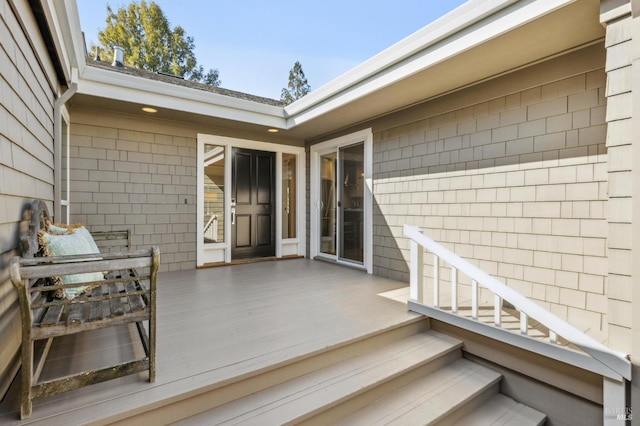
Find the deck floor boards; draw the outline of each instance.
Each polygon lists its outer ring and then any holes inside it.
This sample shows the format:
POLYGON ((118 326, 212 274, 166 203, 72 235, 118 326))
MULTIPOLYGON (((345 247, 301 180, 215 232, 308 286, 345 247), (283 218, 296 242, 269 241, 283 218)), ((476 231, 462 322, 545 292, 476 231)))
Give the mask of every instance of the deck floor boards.
MULTIPOLYGON (((35 400, 33 414, 27 421, 19 421, 17 399, 19 379, 15 381, 8 395, 0 405, 0 424, 60 424, 97 422, 116 407, 127 409, 156 404, 206 386, 212 386, 284 361, 318 351, 367 334, 392 327, 415 318, 416 314, 407 312, 406 305, 378 295, 402 287, 407 284, 370 275, 346 267, 305 259, 242 264, 227 267, 163 273, 158 276, 157 314, 157 374, 155 383, 146 382, 147 373, 129 376, 43 399, 35 400)), ((124 360, 143 348, 131 345, 130 334, 136 332, 132 325, 114 329, 98 330, 54 342, 48 362, 43 371, 43 378, 95 366, 114 359, 124 360)))

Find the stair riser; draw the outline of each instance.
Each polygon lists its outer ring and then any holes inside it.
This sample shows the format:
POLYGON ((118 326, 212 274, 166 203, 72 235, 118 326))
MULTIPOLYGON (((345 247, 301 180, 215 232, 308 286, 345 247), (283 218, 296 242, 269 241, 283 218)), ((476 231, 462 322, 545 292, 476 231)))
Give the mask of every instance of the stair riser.
POLYGON ((137 414, 133 417, 113 419, 120 425, 130 425, 135 426, 164 424, 178 421, 215 408, 230 402, 309 373, 379 347, 395 342, 429 329, 429 322, 425 319, 420 319, 373 335, 364 337, 299 359, 290 361, 228 384, 211 388, 197 389, 187 395, 181 395, 180 400, 171 400, 158 407, 149 407, 149 411, 137 414))
POLYGON ((333 405, 324 407, 320 410, 310 413, 304 417, 296 419, 292 424, 302 424, 306 426, 319 425, 336 424, 343 418, 392 393, 414 381, 420 379, 458 359, 462 356, 459 349, 447 353, 424 364, 415 366, 415 368, 404 371, 402 374, 391 377, 386 382, 371 388, 364 389, 357 395, 352 395, 347 400, 337 401, 333 405))
POLYGON ((445 426, 453 424, 482 405, 484 403, 490 399, 499 392, 499 383, 495 383, 495 384, 470 398, 465 401, 464 404, 460 404, 455 407, 451 407, 450 411, 448 412, 432 424, 434 425, 441 426, 445 426))

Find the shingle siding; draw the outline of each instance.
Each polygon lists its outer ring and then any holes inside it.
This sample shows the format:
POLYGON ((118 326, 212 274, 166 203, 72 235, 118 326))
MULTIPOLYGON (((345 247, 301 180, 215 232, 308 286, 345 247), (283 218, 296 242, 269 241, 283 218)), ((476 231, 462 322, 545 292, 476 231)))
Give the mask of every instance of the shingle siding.
POLYGON ((31 42, 38 43, 39 35, 36 27, 28 29, 34 33, 26 34, 13 10, 7 2, 0 2, 0 105, 0 266, 0 338, 0 400, 13 377, 18 362, 21 328, 16 292, 9 279, 7 265, 10 258, 18 253, 19 224, 24 208, 35 198, 46 200, 51 210, 53 203, 53 113, 55 96, 32 48, 31 42))
POLYGON ((609 262, 608 267, 609 277, 607 294, 609 315, 609 340, 611 345, 627 352, 631 352, 632 332, 631 316, 632 290, 632 261, 631 256, 633 247, 631 239, 633 214, 632 195, 632 175, 633 171, 632 142, 632 64, 631 57, 632 35, 632 19, 628 17, 608 24, 606 40, 607 54, 606 66, 607 76, 607 104, 606 119, 608 123, 607 145, 609 158, 608 171, 609 186, 608 191, 610 198, 608 208, 608 248, 609 262))
MULTIPOLYGON (((103 126, 72 123, 71 132, 71 187, 72 191, 71 212, 71 221, 86 223, 93 230, 131 229, 133 249, 158 245, 162 254, 161 271, 195 269, 196 243, 196 139, 172 134, 154 133, 153 125, 141 121, 137 126, 141 131, 118 127, 119 120, 115 119, 103 126)), ((120 123, 125 127, 129 121, 122 119, 120 123)))
MULTIPOLYGON (((605 291, 608 273, 607 250, 608 227, 607 216, 608 186, 605 109, 605 70, 600 69, 451 111, 398 127, 376 132, 374 139, 374 270, 376 274, 408 281, 408 243, 401 233, 404 223, 420 226, 424 233, 468 259, 499 279, 581 328, 598 334, 607 330, 607 307, 605 291)), ((442 270, 441 279, 448 281, 448 271, 442 270)), ((428 266, 424 272, 430 277, 432 269, 428 266)))

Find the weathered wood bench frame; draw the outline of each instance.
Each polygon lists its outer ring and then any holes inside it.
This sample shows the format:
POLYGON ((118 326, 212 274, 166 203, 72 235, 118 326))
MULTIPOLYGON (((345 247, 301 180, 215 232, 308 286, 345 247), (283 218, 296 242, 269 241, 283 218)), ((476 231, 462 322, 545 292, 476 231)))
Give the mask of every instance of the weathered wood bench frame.
MULTIPOLYGON (((33 399, 50 396, 84 386, 148 370, 150 383, 155 381, 156 300, 156 283, 159 264, 159 251, 157 247, 139 251, 120 251, 88 255, 48 257, 37 257, 38 247, 38 231, 44 227, 49 217, 45 203, 37 199, 32 204, 29 232, 22 237, 23 256, 11 258, 10 265, 11 280, 18 291, 22 322, 22 357, 21 420, 31 416, 33 399), (121 325, 135 323, 145 353, 143 357, 102 368, 40 382, 39 378, 54 337, 121 325), (88 272, 105 272, 105 280, 80 284, 54 284, 50 277, 88 272), (56 290, 85 284, 98 285, 75 299, 59 299, 52 297, 56 290), (143 324, 148 321, 148 334, 143 324)), ((96 236, 98 240, 130 239, 128 231, 116 231, 115 233, 103 232, 96 236)))

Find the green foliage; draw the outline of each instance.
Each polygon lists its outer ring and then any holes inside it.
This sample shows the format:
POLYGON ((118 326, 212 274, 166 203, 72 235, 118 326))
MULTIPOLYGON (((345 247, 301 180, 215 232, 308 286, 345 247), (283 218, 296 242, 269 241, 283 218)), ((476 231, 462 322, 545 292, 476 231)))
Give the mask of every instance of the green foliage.
POLYGON ((282 89, 281 96, 281 101, 288 105, 296 100, 301 98, 311 91, 310 85, 308 83, 299 61, 296 62, 291 70, 290 69, 288 87, 282 89))
MULTIPOLYGON (((194 52, 195 46, 193 37, 187 36, 185 30, 180 26, 172 27, 159 6, 155 2, 133 1, 127 6, 119 8, 116 12, 107 4, 106 28, 98 33, 100 48, 108 58, 113 57, 113 46, 121 46, 124 51, 124 65, 156 72, 169 73, 217 87, 221 84, 218 70, 211 69, 205 74, 202 65, 198 66, 194 52)), ((98 46, 92 45, 90 50, 93 57, 98 46)))

